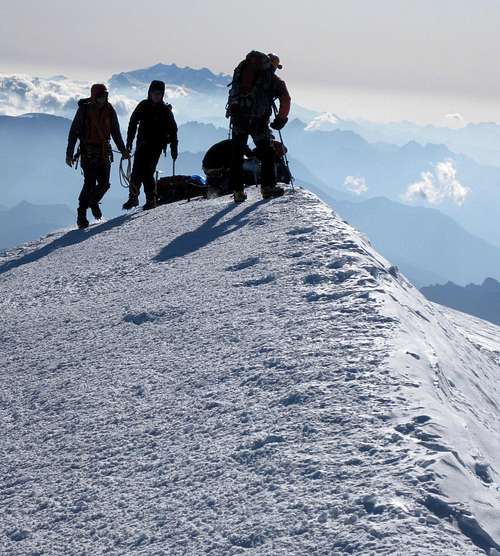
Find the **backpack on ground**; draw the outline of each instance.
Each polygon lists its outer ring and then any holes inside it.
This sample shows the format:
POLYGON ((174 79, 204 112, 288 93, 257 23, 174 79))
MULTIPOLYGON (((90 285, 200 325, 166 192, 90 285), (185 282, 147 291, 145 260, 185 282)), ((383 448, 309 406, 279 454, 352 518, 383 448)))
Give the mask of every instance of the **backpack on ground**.
POLYGON ((157 181, 157 198, 158 204, 168 204, 184 200, 190 201, 191 199, 200 197, 207 198, 207 187, 204 179, 200 176, 176 175, 162 178, 157 181))

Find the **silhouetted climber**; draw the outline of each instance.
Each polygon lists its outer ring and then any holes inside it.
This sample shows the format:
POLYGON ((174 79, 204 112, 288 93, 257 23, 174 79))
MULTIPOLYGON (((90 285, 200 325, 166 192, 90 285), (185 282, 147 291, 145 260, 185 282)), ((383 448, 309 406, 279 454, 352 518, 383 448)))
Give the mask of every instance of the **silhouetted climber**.
POLYGON ((79 153, 81 160, 81 165, 84 175, 84 184, 79 197, 77 224, 79 228, 86 228, 89 224, 87 217, 87 209, 90 208, 95 219, 99 220, 103 217, 99 204, 110 186, 109 182, 111 163, 113 159, 110 141, 111 136, 125 159, 130 157, 123 141, 116 112, 108 100, 108 92, 104 84, 94 84, 91 89, 91 98, 79 100, 78 108, 69 132, 66 156, 66 162, 71 168, 76 161, 74 152, 77 140, 80 140, 79 153))
POLYGON ((280 105, 271 127, 279 131, 287 124, 291 101, 285 82, 276 76, 275 71, 283 68, 277 55, 272 54, 266 55, 256 51, 251 51, 235 70, 229 96, 226 116, 230 118, 232 133, 232 150, 231 177, 236 203, 246 200, 243 183, 243 156, 250 135, 256 146, 256 154, 262 163, 262 176, 261 191, 263 198, 283 195, 283 189, 277 186, 275 170, 275 151, 272 146, 272 134, 269 128, 269 122, 273 112, 274 101, 278 99, 280 105))
POLYGON ((165 85, 162 81, 151 81, 148 93, 148 98, 140 102, 131 116, 127 136, 127 148, 131 151, 138 126, 136 148, 129 189, 129 199, 123 206, 124 211, 136 207, 139 203, 139 196, 141 184, 143 184, 146 198, 145 210, 156 208, 156 183, 154 175, 162 151, 169 145, 173 162, 177 159, 178 151, 177 125, 172 110, 172 105, 164 103, 165 85))

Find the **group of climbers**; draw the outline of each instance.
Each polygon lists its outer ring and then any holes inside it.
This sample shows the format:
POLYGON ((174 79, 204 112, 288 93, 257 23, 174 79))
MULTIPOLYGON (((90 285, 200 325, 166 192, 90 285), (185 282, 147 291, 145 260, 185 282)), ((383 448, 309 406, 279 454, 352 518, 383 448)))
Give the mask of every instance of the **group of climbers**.
MULTIPOLYGON (((112 138, 123 159, 131 159, 134 140, 137 133, 137 139, 129 186, 129 197, 123 206, 124 211, 138 206, 141 183, 146 197, 145 210, 155 208, 157 203, 155 172, 161 154, 169 146, 174 163, 178 155, 178 130, 171 105, 164 102, 165 84, 161 81, 153 81, 149 88, 147 99, 140 102, 132 114, 128 128, 126 145, 122 138, 116 112, 108 100, 108 92, 105 85, 99 84, 92 85, 90 98, 79 101, 78 109, 70 129, 66 154, 66 162, 71 168, 80 156, 84 178, 84 184, 79 197, 77 224, 79 228, 88 228, 87 212, 89 208, 97 221, 103 217, 99 204, 109 187, 110 171, 113 159, 112 138), (75 147, 79 139, 79 147, 75 157, 75 147)), ((261 194, 265 199, 282 195, 284 190, 276 184, 281 174, 278 162, 283 155, 281 143, 276 142, 271 129, 279 131, 287 124, 291 101, 285 82, 276 75, 276 71, 283 68, 277 55, 251 51, 236 68, 230 88, 226 115, 229 119, 232 132, 231 139, 218 149, 219 159, 217 163, 228 168, 229 190, 233 192, 235 202, 240 203, 247 199, 244 189, 244 156, 255 158, 260 162, 261 194), (251 152, 247 145, 250 136, 257 147, 251 152), (279 100, 279 109, 275 105, 275 100, 279 100)), ((204 170, 209 173, 207 160, 215 158, 209 151, 204 160, 204 170)))
POLYGON ((84 184, 79 197, 79 205, 77 213, 77 224, 79 228, 88 228, 87 210, 90 208, 95 220, 101 219, 102 215, 99 204, 110 185, 109 181, 113 152, 110 141, 111 137, 124 159, 130 159, 135 137, 137 132, 136 148, 129 189, 129 198, 122 208, 127 210, 137 206, 141 184, 143 184, 146 197, 145 210, 156 207, 156 185, 154 174, 162 151, 170 144, 172 159, 177 159, 177 126, 172 111, 172 107, 164 102, 165 84, 160 81, 153 81, 150 86, 147 99, 141 102, 134 111, 131 117, 128 129, 126 146, 123 141, 116 112, 108 100, 108 92, 104 84, 92 85, 90 98, 80 101, 78 109, 70 129, 65 162, 72 167, 76 160, 74 150, 79 139, 79 154, 84 177, 84 184))

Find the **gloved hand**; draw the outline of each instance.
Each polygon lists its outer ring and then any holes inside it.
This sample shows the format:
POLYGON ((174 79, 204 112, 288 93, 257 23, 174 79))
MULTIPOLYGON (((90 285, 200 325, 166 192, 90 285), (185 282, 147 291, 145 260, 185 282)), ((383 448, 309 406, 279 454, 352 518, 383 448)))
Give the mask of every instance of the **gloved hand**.
POLYGON ((125 160, 129 160, 131 157, 130 149, 126 148, 121 154, 122 154, 122 158, 125 160))
POLYGON ((71 169, 73 166, 73 157, 68 155, 66 157, 66 163, 71 169))
POLYGON ((173 161, 177 160, 178 156, 178 142, 173 142, 170 144, 170 148, 171 156, 173 161))
POLYGON ((272 123, 270 125, 271 128, 278 131, 284 128, 288 121, 288 118, 286 118, 276 117, 272 123))

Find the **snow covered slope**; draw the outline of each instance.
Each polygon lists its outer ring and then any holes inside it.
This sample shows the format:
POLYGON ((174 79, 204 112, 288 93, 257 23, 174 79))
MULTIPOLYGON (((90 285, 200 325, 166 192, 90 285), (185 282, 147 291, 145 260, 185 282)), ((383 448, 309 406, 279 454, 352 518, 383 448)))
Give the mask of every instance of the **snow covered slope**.
POLYGON ((445 311, 426 301, 368 242, 310 193, 302 192, 266 203, 254 197, 240 207, 225 199, 177 204, 121 217, 86 230, 60 232, 0 258, 1 315, 0 373, 0 554, 5 555, 263 555, 475 555, 500 550, 500 436, 498 328, 445 311))

